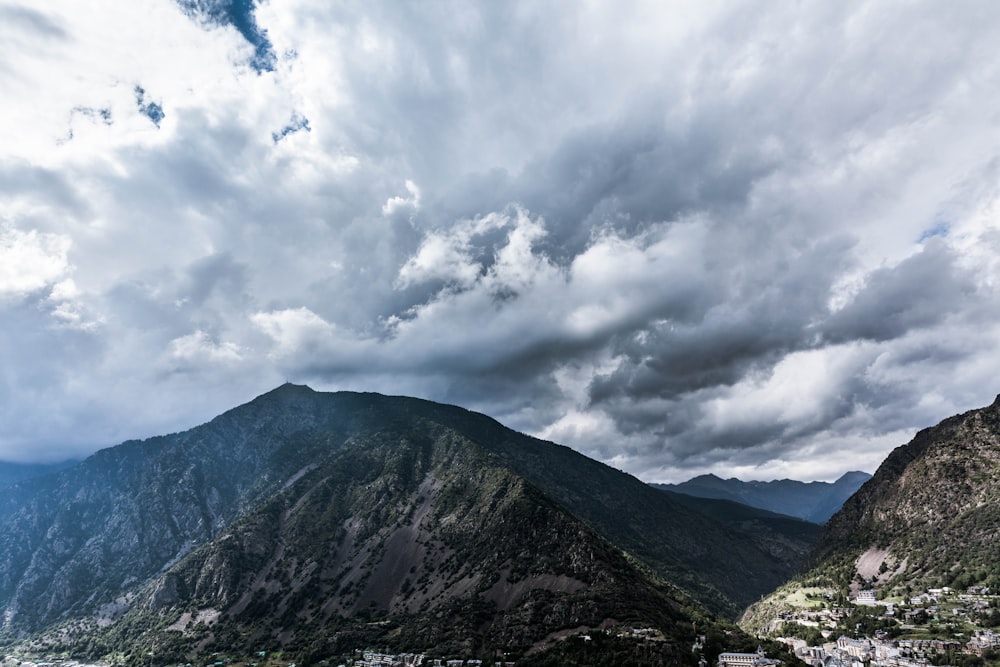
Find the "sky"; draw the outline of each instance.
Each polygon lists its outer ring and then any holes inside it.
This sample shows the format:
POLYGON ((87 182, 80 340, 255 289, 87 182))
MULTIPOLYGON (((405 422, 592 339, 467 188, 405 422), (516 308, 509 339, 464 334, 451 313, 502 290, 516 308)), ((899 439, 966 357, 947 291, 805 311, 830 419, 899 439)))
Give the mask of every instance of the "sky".
POLYGON ((849 470, 873 471, 889 451, 947 416, 991 403, 1000 391, 1000 7, 993 0, 844 2, 630 1, 421 2, 297 0, 48 0, 44 3, 0 2, 0 461, 58 461, 131 439, 184 430, 290 380, 315 388, 420 396, 485 412, 511 427, 564 444, 650 482, 677 482, 705 472, 748 479, 832 480, 849 470))

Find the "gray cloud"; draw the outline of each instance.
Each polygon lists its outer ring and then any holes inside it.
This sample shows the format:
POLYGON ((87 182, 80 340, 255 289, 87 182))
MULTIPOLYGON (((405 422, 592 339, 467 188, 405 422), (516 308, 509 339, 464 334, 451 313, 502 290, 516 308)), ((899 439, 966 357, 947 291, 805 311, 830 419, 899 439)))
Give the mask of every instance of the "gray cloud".
POLYGON ((901 337, 914 328, 930 327, 976 300, 975 284, 971 276, 956 265, 956 256, 946 245, 932 242, 926 249, 891 268, 880 268, 870 274, 862 290, 843 308, 831 315, 821 327, 824 337, 834 342, 861 339, 886 340, 901 337))
POLYGON ((293 5, 184 2, 133 9, 157 12, 157 31, 147 32, 129 4, 100 24, 68 4, 15 18, 46 39, 0 50, 0 76, 18 92, 1 125, 31 129, 0 143, 0 308, 7 354, 1 458, 47 458, 192 425, 285 379, 332 387, 414 394, 483 410, 516 427, 564 442, 648 479, 674 480, 705 471, 760 477, 833 478, 847 466, 871 465, 920 426, 992 400, 999 352, 996 163, 997 23, 992 5, 972 2, 945 12, 932 3, 759 6, 749 3, 632 6, 518 3, 336 4, 304 1, 293 5), (42 427, 26 404, 44 394, 63 416, 42 427))
POLYGON ((15 25, 19 30, 31 32, 34 36, 47 39, 62 40, 68 37, 66 30, 60 23, 44 13, 24 6, 5 4, 0 6, 0 14, 7 25, 15 25))

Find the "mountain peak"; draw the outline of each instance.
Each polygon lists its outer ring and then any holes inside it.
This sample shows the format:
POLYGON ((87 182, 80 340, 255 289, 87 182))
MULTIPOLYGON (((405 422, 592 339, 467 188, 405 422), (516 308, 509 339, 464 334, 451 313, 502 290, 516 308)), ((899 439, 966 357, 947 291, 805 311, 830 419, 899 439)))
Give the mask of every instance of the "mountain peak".
POLYGON ((867 481, 872 475, 866 472, 860 471, 849 471, 845 473, 834 482, 836 484, 841 483, 839 484, 850 482, 856 480, 867 481))
POLYGON ((283 394, 293 394, 316 393, 312 388, 305 384, 295 384, 289 381, 286 381, 281 385, 266 394, 280 395, 283 394))
POLYGON ((251 403, 255 403, 276 401, 282 404, 286 404, 290 401, 294 402, 299 399, 313 396, 317 394, 314 390, 307 385, 294 384, 288 381, 271 390, 255 398, 251 403))
POLYGON ((128 647, 125 664, 136 664, 155 645, 157 660, 186 661, 206 650, 248 650, 241 637, 278 645, 291 655, 351 653, 355 642, 437 647, 441 651, 525 651, 568 627, 602 628, 617 618, 663 631, 662 664, 677 664, 704 623, 696 601, 732 614, 791 575, 803 554, 773 554, 754 535, 718 522, 627 475, 566 448, 522 435, 481 414, 419 399, 350 392, 317 392, 306 386, 286 383, 191 430, 105 450, 61 476, 59 485, 29 486, 0 498, 0 606, 3 632, 33 632, 58 619, 87 618, 113 604, 98 652, 128 647), (207 629, 188 609, 220 610, 210 643, 198 645, 191 635, 207 629))

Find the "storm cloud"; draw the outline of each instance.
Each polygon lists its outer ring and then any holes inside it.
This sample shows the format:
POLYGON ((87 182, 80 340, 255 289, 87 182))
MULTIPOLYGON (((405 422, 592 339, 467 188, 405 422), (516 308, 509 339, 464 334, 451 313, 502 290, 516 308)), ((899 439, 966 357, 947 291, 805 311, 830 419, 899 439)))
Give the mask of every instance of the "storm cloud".
POLYGON ((0 110, 0 341, 2 348, 0 460, 58 460, 124 440, 189 428, 288 379, 315 387, 416 395, 484 411, 513 427, 564 443, 650 481, 678 481, 706 471, 749 478, 833 479, 850 468, 873 470, 889 450, 949 414, 988 404, 1000 390, 1000 134, 995 112, 1000 84, 1000 9, 990 2, 820 3, 422 3, 222 2, 146 0, 112 3, 99 15, 70 2, 0 5, 0 79, 7 101, 0 110))

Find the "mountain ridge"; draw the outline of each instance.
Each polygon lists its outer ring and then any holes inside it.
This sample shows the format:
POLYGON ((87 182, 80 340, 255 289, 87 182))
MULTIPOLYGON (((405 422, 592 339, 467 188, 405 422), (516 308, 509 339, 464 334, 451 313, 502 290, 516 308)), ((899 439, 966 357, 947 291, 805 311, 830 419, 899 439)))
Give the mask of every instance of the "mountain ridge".
POLYGON ((701 603, 730 616, 765 587, 784 580, 802 557, 788 550, 772 553, 760 543, 621 472, 560 446, 517 433, 484 414, 419 399, 347 392, 326 393, 287 383, 188 431, 122 444, 96 453, 75 467, 15 488, 0 504, 0 599, 5 637, 15 637, 53 627, 46 645, 93 655, 122 654, 140 646, 172 646, 173 658, 181 657, 180 643, 203 651, 242 643, 244 635, 281 644, 306 654, 374 639, 395 645, 428 636, 464 652, 493 645, 528 651, 571 624, 592 628, 614 622, 652 623, 670 639, 661 652, 680 660, 674 649, 689 640, 691 624, 717 627, 701 603), (555 527, 568 548, 562 551, 535 523, 555 527), (617 585, 601 585, 601 568, 617 585), (505 544, 504 558, 487 550, 505 544), (596 570, 585 563, 592 558, 603 565, 596 570))
POLYGON ((679 484, 653 484, 654 487, 697 497, 723 499, 821 524, 825 523, 861 485, 872 477, 867 472, 849 471, 833 482, 813 481, 809 482, 787 479, 767 481, 743 481, 736 478, 723 479, 713 474, 700 475, 679 484))

